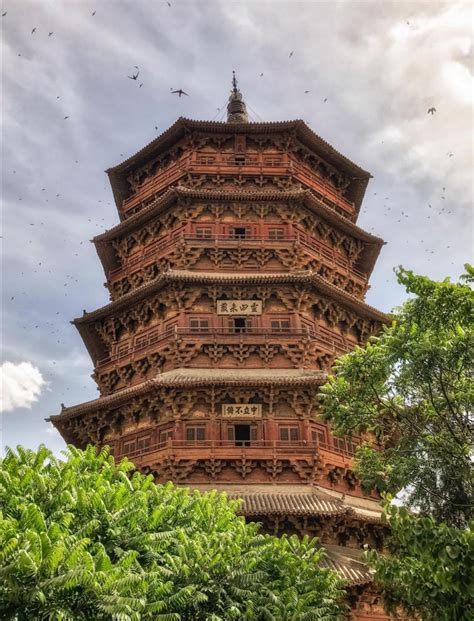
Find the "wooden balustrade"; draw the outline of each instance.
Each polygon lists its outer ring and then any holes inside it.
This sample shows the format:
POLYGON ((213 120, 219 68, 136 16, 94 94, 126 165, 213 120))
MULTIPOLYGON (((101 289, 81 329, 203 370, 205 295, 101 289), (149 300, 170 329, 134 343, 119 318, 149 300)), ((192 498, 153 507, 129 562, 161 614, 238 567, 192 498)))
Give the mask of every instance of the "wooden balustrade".
POLYGON ((344 337, 331 334, 328 330, 320 327, 316 332, 308 329, 278 329, 256 327, 236 328, 213 327, 192 329, 188 327, 175 327, 157 334, 157 328, 153 327, 149 331, 141 333, 139 337, 141 341, 139 345, 133 345, 98 361, 95 369, 102 370, 106 366, 123 358, 133 361, 157 350, 167 341, 177 338, 187 342, 222 343, 230 344, 241 343, 263 345, 268 343, 273 344, 284 341, 294 342, 306 337, 310 338, 324 345, 328 353, 338 354, 347 352, 351 346, 344 337), (146 338, 149 334, 150 338, 146 338))
POLYGON ((204 163, 193 161, 191 155, 186 155, 159 172, 156 176, 146 179, 135 194, 125 199, 121 210, 125 218, 143 208, 142 203, 161 190, 175 183, 180 179, 189 174, 210 175, 224 175, 231 176, 240 175, 244 172, 246 177, 262 177, 267 176, 284 178, 290 176, 312 189, 325 198, 328 205, 342 211, 347 217, 354 217, 354 205, 342 196, 340 192, 335 188, 330 187, 326 180, 318 176, 311 168, 300 162, 293 160, 285 162, 272 164, 248 160, 241 163, 234 163, 227 161, 217 161, 210 163, 204 163))
POLYGON ((352 450, 343 449, 331 444, 322 442, 317 439, 309 441, 302 440, 291 442, 258 440, 241 442, 237 441, 211 440, 196 441, 176 440, 170 438, 166 441, 152 444, 130 451, 117 450, 115 453, 116 457, 127 457, 133 461, 154 453, 165 455, 172 454, 176 452, 183 453, 200 451, 207 456, 231 458, 235 455, 244 455, 249 458, 254 454, 261 459, 269 456, 282 456, 286 454, 299 455, 297 454, 312 455, 321 451, 351 460, 355 453, 355 443, 352 450))
POLYGON ((200 236, 184 233, 185 226, 181 226, 167 236, 144 247, 139 251, 134 253, 120 266, 110 271, 108 275, 110 282, 114 282, 127 275, 133 273, 133 266, 141 267, 146 260, 152 258, 157 259, 163 256, 175 245, 180 242, 186 243, 191 247, 236 248, 284 248, 297 243, 310 253, 328 261, 330 267, 333 263, 344 271, 346 275, 351 275, 363 285, 367 284, 367 276, 362 272, 354 267, 352 263, 345 259, 335 250, 308 233, 298 231, 296 235, 284 236, 278 239, 269 239, 268 235, 246 236, 238 237, 232 234, 221 234, 213 233, 208 236, 200 236))

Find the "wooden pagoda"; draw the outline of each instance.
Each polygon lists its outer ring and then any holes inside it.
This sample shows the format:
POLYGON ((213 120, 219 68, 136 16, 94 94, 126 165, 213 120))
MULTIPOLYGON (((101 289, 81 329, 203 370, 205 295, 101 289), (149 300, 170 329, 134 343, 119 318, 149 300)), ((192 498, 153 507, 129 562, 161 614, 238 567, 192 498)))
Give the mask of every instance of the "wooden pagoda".
POLYGON ((340 572, 347 582, 353 620, 386 620, 370 571, 359 561, 363 543, 381 547, 384 533, 376 496, 364 496, 351 464, 358 438, 336 438, 318 415, 318 391, 335 357, 354 348, 379 331, 387 316, 363 302, 369 279, 383 241, 355 225, 370 175, 335 150, 301 121, 258 123, 248 121, 246 107, 234 77, 226 123, 178 119, 166 132, 122 163, 107 171, 119 214, 120 224, 93 239, 106 276, 111 303, 74 320, 93 361, 100 398, 68 408, 50 418, 66 441, 80 447, 109 444, 116 458, 129 457, 143 473, 152 473, 157 482, 169 481, 201 489, 221 489, 243 500, 241 511, 250 519, 261 521, 267 532, 317 535, 328 551, 326 564, 340 572))

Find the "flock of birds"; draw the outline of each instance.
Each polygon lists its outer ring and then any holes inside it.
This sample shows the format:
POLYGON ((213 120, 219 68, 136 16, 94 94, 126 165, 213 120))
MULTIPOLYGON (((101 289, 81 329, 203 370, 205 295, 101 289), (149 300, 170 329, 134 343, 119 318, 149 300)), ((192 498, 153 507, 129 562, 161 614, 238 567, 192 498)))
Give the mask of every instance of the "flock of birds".
MULTIPOLYGON (((33 297, 27 286, 21 286, 22 280, 35 274, 39 275, 42 281, 53 287, 51 291, 51 304, 52 308, 57 305, 59 291, 62 290, 62 297, 71 297, 68 293, 73 287, 76 295, 80 281, 73 273, 68 273, 63 276, 64 282, 54 283, 55 273, 55 266, 44 258, 27 273, 21 271, 17 279, 18 289, 15 294, 10 296, 10 302, 21 302, 21 308, 31 307, 32 311, 31 316, 35 317, 34 308, 34 299, 28 306, 27 297, 33 297)), ((43 330, 49 337, 53 337, 56 345, 71 347, 70 342, 70 335, 71 331, 63 312, 52 310, 51 315, 48 320, 40 321, 35 320, 32 324, 22 323, 23 331, 34 330, 43 330)), ((63 248, 63 256, 77 257, 77 265, 74 269, 81 273, 82 262, 90 257, 90 250, 85 250, 84 240, 62 238, 63 248)), ((383 204, 383 217, 393 219, 399 224, 406 222, 415 215, 389 204, 390 200, 386 195, 383 204)), ((426 213, 423 217, 429 220, 437 216, 448 215, 452 213, 452 209, 438 207, 428 204, 426 213)), ((35 227, 43 231, 42 237, 46 238, 48 234, 48 222, 44 220, 44 213, 38 220, 28 223, 29 227, 35 227)), ((142 88, 144 83, 139 80, 141 73, 139 65, 133 65, 134 71, 129 72, 125 77, 142 88)), ((46 204, 52 199, 57 200, 63 199, 61 192, 50 193, 44 188, 40 188, 41 195, 36 191, 36 196, 42 196, 46 204)), ((105 218, 87 219, 91 226, 102 231, 105 225, 105 218)), ((188 92, 182 88, 170 88, 170 94, 180 97, 191 97, 188 92)), ((427 247, 423 251, 429 255, 434 255, 439 248, 427 247)), ((436 107, 430 105, 426 114, 433 115, 437 112, 436 107)), ((440 200, 446 200, 446 187, 443 187, 440 200)), ((36 26, 31 29, 31 35, 36 35, 40 29, 36 26)), ((445 155, 449 158, 454 156, 453 151, 448 151, 445 155)), ((47 30, 47 37, 53 37, 55 32, 47 30)), ((289 60, 293 58, 295 51, 291 50, 288 56, 289 60)), ((360 212, 362 216, 369 211, 367 207, 360 212)), ((106 199, 97 202, 112 205, 106 199)), ((311 90, 305 89, 303 94, 308 95, 311 90)), ((34 239, 28 239, 28 244, 33 244, 34 239)), ((57 365, 57 360, 52 360, 51 365, 57 365)), ((260 72, 259 77, 264 78, 264 72, 260 72)), ((20 314, 20 304, 15 311, 20 314)), ((63 120, 70 119, 69 115, 65 115, 63 120)), ((425 240, 421 239, 419 243, 425 245, 425 240)), ((18 201, 22 201, 23 197, 18 195, 18 201)), ((95 16, 97 11, 92 11, 91 16, 95 16)), ((325 96, 323 104, 329 100, 325 96)), ((446 250, 450 249, 451 245, 446 245, 446 250)), ((165 2, 170 8, 172 3, 165 2)), ((75 159, 75 164, 79 164, 79 160, 75 159)), ((61 95, 57 95, 56 99, 60 99, 61 95)), ((2 17, 8 14, 4 11, 2 17)), ((377 197, 377 191, 372 194, 377 197)), ((417 220, 421 214, 416 214, 417 220)), ((23 316, 28 318, 28 312, 23 316)), ((104 191, 111 192, 105 187, 104 191)), ((373 214, 373 207, 369 210, 373 214)), ((157 125, 154 130, 159 130, 157 125)), ((17 174, 15 169, 12 174, 17 174)), ((29 230, 25 226, 25 232, 29 230)), ((406 246, 410 241, 406 240, 406 246)), ((58 239, 55 243, 62 241, 58 239)))

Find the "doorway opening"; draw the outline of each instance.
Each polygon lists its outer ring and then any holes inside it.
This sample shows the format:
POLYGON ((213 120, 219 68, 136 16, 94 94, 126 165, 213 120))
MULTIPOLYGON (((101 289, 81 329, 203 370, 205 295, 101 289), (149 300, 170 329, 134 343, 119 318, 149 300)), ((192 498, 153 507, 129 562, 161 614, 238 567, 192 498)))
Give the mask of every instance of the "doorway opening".
POLYGON ((247 319, 243 317, 235 317, 233 318, 232 319, 233 326, 233 331, 236 333, 243 333, 247 331, 248 325, 249 323, 247 319))
POLYGON ((235 446, 250 446, 251 432, 249 424, 237 424, 234 426, 235 446))

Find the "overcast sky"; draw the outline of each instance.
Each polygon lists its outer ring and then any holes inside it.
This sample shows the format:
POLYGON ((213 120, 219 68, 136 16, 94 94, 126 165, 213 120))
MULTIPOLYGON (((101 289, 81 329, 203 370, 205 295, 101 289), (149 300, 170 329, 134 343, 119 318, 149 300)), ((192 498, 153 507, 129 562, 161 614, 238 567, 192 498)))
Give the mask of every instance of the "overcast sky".
POLYGON ((470 2, 348 2, 193 0, 155 0, 37 1, 7 0, 2 4, 2 49, 3 349, 4 393, 3 442, 7 445, 47 446, 59 451, 65 444, 43 418, 58 413, 61 401, 69 406, 98 396, 89 356, 70 320, 109 301, 99 260, 89 239, 119 221, 104 170, 126 158, 168 128, 180 116, 196 119, 218 119, 228 97, 233 68, 253 120, 304 119, 314 131, 355 162, 373 174, 358 224, 386 239, 366 301, 387 312, 405 299, 404 291, 394 282, 393 267, 399 264, 435 278, 458 277, 465 261, 472 261, 472 6, 470 2), (177 99, 169 88, 184 88, 191 96, 177 99), (136 64, 140 69, 139 81, 128 80, 136 64))

